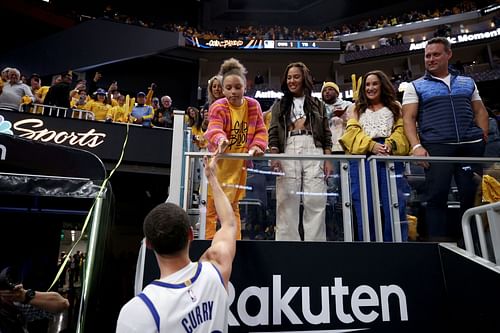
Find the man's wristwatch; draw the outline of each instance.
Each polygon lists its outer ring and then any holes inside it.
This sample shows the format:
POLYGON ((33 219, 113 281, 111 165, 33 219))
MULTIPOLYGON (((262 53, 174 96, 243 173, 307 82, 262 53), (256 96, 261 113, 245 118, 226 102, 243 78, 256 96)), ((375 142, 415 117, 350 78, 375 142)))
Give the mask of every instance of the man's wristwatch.
POLYGON ((35 290, 31 289, 28 289, 27 291, 26 289, 24 302, 25 304, 29 304, 33 298, 34 298, 36 293, 35 290))

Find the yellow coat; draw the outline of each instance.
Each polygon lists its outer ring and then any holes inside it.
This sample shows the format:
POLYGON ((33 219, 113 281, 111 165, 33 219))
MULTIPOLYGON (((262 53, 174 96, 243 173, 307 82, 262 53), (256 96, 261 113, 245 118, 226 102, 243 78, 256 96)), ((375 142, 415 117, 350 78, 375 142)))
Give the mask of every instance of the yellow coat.
MULTIPOLYGON (((376 142, 369 136, 365 134, 358 120, 349 118, 344 135, 338 140, 345 152, 356 155, 361 155, 370 153, 376 142)), ((386 138, 385 144, 392 147, 391 154, 393 155, 404 156, 409 154, 410 150, 410 144, 404 133, 402 116, 400 117, 393 126, 390 137, 386 138)))

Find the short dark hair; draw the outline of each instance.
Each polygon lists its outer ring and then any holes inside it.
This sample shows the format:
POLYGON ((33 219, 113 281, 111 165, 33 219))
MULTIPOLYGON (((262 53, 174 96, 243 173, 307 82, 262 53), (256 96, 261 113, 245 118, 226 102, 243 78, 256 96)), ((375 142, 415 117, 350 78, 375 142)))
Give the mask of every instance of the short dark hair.
POLYGON ((155 252, 160 255, 170 255, 178 253, 186 247, 188 242, 188 237, 190 225, 187 213, 180 207, 172 203, 163 203, 158 205, 149 212, 144 221, 143 227, 143 231, 146 238, 155 252))
POLYGON ((442 44, 447 52, 451 50, 451 44, 449 40, 445 37, 434 37, 429 40, 426 45, 435 44, 442 44))

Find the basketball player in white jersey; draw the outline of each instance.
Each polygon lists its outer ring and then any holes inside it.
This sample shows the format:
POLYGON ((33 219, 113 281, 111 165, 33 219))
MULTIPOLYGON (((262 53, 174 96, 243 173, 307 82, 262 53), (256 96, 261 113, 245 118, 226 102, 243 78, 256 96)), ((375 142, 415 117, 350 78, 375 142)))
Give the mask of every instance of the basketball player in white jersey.
POLYGON ((216 233, 209 248, 202 256, 198 262, 191 262, 188 252, 190 243, 193 239, 193 232, 189 224, 188 216, 185 211, 176 205, 168 203, 159 204, 146 216, 143 227, 147 246, 154 250, 162 276, 144 288, 143 292, 123 306, 118 319, 116 333, 136 332, 147 333, 157 332, 166 333, 216 333, 227 332, 228 294, 227 289, 236 247, 236 220, 230 203, 221 188, 214 173, 217 157, 210 161, 205 157, 205 173, 214 192, 215 204, 221 227, 216 233))

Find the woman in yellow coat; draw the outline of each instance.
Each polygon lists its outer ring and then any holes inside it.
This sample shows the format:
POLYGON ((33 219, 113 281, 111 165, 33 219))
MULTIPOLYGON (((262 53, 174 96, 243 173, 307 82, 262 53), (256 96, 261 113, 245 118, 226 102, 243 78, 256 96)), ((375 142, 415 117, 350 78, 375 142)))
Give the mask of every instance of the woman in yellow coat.
MULTIPOLYGON (((348 109, 348 120, 345 133, 338 141, 347 153, 369 155, 408 155, 410 147, 404 132, 401 110, 401 105, 396 99, 396 94, 395 90, 386 74, 378 70, 367 73, 363 76, 356 103, 348 109)), ((391 210, 384 162, 378 162, 377 167, 379 194, 382 202, 383 228, 383 235, 384 241, 392 241, 392 231, 391 210)), ((404 167, 403 163, 395 162, 396 167, 399 209, 401 225, 402 239, 406 241, 408 232, 405 209, 406 205, 404 193, 409 188, 402 175, 404 167)), ((351 162, 351 194, 357 220, 357 240, 363 240, 363 232, 361 220, 361 205, 360 200, 358 167, 357 162, 351 162)), ((366 163, 366 178, 370 224, 370 233, 372 241, 374 237, 374 230, 373 211, 371 195, 369 164, 366 163)))

